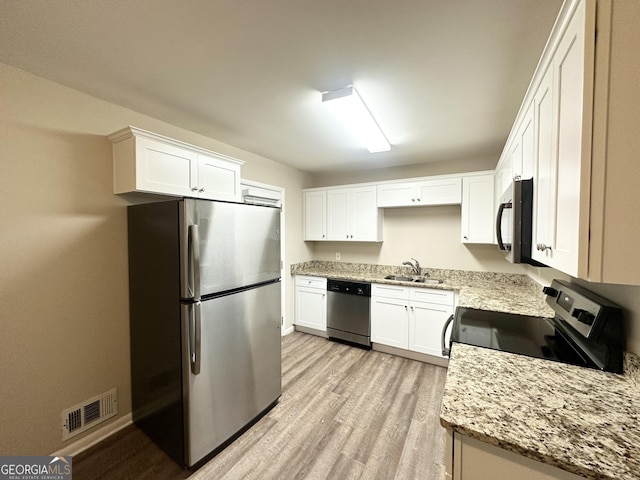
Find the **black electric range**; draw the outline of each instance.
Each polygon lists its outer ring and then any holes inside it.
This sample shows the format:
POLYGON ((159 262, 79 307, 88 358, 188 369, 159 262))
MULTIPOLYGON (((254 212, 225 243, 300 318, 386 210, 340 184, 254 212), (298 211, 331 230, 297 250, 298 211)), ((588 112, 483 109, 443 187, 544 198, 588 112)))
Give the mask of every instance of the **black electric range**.
POLYGON ((620 307, 579 286, 554 279, 551 286, 542 289, 547 296, 546 302, 556 311, 553 318, 529 316, 462 307, 458 307, 447 323, 453 323, 448 350, 444 340, 448 324, 443 331, 443 355, 447 355, 452 343, 460 343, 608 371, 621 373, 623 368, 623 353, 625 345, 622 311, 620 307))

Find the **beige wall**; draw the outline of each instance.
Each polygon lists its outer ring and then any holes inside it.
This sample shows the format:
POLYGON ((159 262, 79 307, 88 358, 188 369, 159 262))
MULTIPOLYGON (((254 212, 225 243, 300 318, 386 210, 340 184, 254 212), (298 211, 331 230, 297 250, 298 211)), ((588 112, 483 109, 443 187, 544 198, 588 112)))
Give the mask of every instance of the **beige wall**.
POLYGON ((475 171, 491 170, 495 169, 500 153, 499 151, 494 154, 484 155, 470 155, 464 158, 448 159, 431 159, 425 163, 391 168, 377 169, 363 169, 352 172, 339 172, 313 175, 313 187, 341 185, 353 183, 374 182, 424 176, 452 174, 475 171))
MULTIPOLYGON (((288 264, 310 259, 311 250, 301 239, 302 230, 301 189, 310 183, 309 177, 299 171, 42 79, 0 63, 0 193, 3 203, 0 215, 0 324, 2 335, 0 354, 0 454, 36 455, 62 450, 60 414, 63 410, 117 386, 119 418, 131 411, 130 396, 126 207, 130 200, 112 195, 111 145, 106 136, 128 125, 134 125, 245 160, 243 176, 248 179, 285 187, 288 264)), ((287 322, 291 324, 293 316, 293 297, 291 293, 286 308, 287 322)), ((285 274, 286 288, 291 290, 289 276, 285 274)))
POLYGON ((434 268, 523 273, 526 271, 522 266, 510 264, 494 245, 466 245, 461 243, 461 206, 434 206, 432 207, 413 207, 384 209, 383 243, 314 242, 314 258, 320 260, 335 260, 335 253, 340 252, 342 261, 347 262, 400 265, 411 257, 418 259, 423 267, 434 268))

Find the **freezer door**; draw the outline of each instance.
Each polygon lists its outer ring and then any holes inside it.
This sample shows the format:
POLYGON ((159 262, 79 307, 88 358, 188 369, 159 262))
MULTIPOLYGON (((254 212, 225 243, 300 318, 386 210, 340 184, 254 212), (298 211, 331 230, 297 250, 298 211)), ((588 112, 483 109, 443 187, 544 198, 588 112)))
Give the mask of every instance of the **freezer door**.
POLYGON ((280 209, 262 206, 190 199, 183 200, 181 234, 182 298, 191 298, 213 294, 274 279, 280 277, 280 209))
POLYGON ((185 410, 188 466, 193 465, 236 433, 281 396, 280 281, 236 293, 203 301, 200 305, 184 305, 183 331, 186 338, 183 370, 184 374, 185 410), (200 307, 200 319, 189 313, 200 307))

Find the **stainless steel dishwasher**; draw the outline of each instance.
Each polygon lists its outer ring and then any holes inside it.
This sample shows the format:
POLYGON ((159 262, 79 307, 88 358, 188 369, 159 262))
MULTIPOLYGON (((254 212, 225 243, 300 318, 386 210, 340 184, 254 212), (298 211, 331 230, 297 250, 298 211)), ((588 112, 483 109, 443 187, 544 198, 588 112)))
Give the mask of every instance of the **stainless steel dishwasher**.
POLYGON ((332 279, 327 279, 327 333, 329 338, 342 340, 371 348, 370 334, 371 330, 370 323, 370 309, 371 287, 370 283, 355 282, 332 279))

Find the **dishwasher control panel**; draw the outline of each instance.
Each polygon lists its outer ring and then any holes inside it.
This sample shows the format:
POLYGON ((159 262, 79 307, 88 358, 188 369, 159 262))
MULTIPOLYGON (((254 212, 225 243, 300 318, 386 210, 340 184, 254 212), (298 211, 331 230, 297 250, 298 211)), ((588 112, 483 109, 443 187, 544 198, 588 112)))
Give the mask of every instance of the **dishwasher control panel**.
POLYGON ((332 279, 328 279, 327 284, 327 290, 332 292, 369 297, 371 296, 371 283, 356 282, 332 279))

